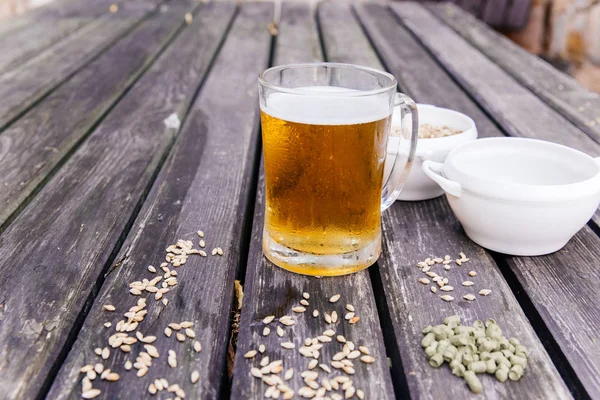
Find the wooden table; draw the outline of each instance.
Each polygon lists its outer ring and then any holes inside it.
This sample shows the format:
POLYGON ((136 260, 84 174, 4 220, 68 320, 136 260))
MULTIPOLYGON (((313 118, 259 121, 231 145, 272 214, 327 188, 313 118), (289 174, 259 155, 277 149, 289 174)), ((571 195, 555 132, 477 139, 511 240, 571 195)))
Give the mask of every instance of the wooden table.
MULTIPOLYGON (((355 363, 354 387, 364 390, 367 399, 416 398, 560 399, 600 397, 600 237, 600 213, 559 253, 541 257, 512 257, 486 251, 467 239, 444 198, 421 202, 398 202, 384 214, 384 256, 370 269, 347 277, 318 279, 290 274, 267 263, 260 252, 264 202, 257 103, 257 73, 273 64, 329 60, 366 65, 390 71, 398 78, 400 89, 418 101, 460 110, 475 119, 481 137, 509 135, 551 140, 600 156, 600 96, 583 90, 574 80, 520 49, 452 5, 405 3, 322 3, 313 9, 307 3, 284 3, 277 30, 267 28, 278 15, 272 3, 195 2, 188 0, 125 0, 109 13, 110 1, 61 0, 0 28, 0 227, 0 392, 3 399, 81 398, 82 365, 100 363, 121 375, 117 383, 97 378, 92 383, 105 399, 174 398, 176 393, 161 392, 158 398, 148 392, 149 384, 161 376, 184 390, 187 398, 261 399, 268 385, 248 374, 260 359, 248 360, 242 355, 264 343, 267 356, 297 370, 290 386, 297 390, 309 361, 297 352, 302 340, 322 333, 326 322, 308 314, 337 310, 341 321, 329 326, 355 343, 369 347, 374 364, 355 363), (532 352, 523 380, 499 384, 491 377, 483 377, 484 395, 476 396, 445 367, 436 371, 429 366, 420 347, 421 328, 457 313, 467 322, 494 317, 508 335, 517 336, 532 352), (456 288, 456 301, 445 303, 416 280, 422 276, 415 263, 431 256, 457 255, 461 250, 470 258, 467 267, 455 267, 447 273, 458 282, 467 279, 467 272, 475 269, 478 288, 489 287, 493 292, 472 302, 461 300, 466 288, 456 288), (154 344, 160 355, 141 379, 123 366, 144 350, 140 341, 127 348, 112 348, 106 361, 94 352, 105 347, 122 317, 142 296, 148 299, 136 331, 157 337, 154 344), (205 231, 207 258, 193 253, 177 271, 177 283, 157 302, 155 293, 129 294, 129 283, 162 275, 167 246, 188 239, 199 249, 197 230, 205 231), (271 334, 263 336, 263 317, 291 315, 297 323, 278 336, 273 322, 271 334), (162 332, 170 322, 192 321, 196 339, 168 337, 162 332), (353 326, 342 320, 344 304, 353 304, 361 320, 353 326), (303 292, 311 294, 307 314, 292 313, 303 292), (233 282, 238 279, 244 286, 241 317, 233 282), (176 351, 177 368, 168 366, 168 349, 176 351), (280 341, 295 341, 296 350, 282 349, 280 341), (342 296, 335 305, 326 300, 336 292, 342 296), (190 383, 191 372, 198 371, 198 383, 190 383), (222 247, 223 255, 210 255, 214 247, 222 247), (170 116, 181 125, 163 123, 170 116), (147 271, 149 264, 160 270, 158 274, 147 271), (196 340, 203 346, 199 353, 193 349, 196 340)), ((334 340, 320 350, 325 364, 342 346, 334 340)))

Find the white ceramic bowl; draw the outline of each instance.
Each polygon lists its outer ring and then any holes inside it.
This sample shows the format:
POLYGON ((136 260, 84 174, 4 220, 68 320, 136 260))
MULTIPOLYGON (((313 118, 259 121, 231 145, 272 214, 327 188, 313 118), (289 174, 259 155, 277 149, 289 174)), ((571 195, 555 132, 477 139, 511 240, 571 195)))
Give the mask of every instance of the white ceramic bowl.
POLYGON ((423 162, 423 171, 443 188, 452 209, 463 226, 466 233, 473 241, 486 248, 506 254, 526 256, 548 254, 560 249, 583 227, 596 211, 600 202, 600 157, 595 159, 579 151, 555 143, 523 138, 487 138, 468 143, 452 151, 443 164, 430 161, 423 162))
MULTIPOLYGON (((444 191, 434 182, 425 175, 422 170, 422 164, 424 160, 443 162, 448 154, 453 148, 477 138, 477 131, 474 121, 464 114, 451 110, 424 104, 418 104, 419 125, 426 124, 437 126, 446 126, 463 132, 459 134, 440 138, 418 139, 414 162, 407 180, 397 200, 415 201, 431 199, 443 195, 444 191)), ((396 136, 391 136, 388 143, 385 176, 387 177, 398 148, 400 124, 400 116, 394 115, 392 121, 392 134, 396 131, 396 136)))

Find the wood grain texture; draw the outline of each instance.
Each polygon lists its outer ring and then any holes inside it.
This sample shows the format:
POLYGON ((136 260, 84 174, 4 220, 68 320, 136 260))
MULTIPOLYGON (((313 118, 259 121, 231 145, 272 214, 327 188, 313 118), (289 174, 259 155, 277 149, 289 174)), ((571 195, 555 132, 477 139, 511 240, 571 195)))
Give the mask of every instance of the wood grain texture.
POLYGON ((79 0, 78 1, 66 2, 49 7, 29 15, 23 16, 12 23, 13 29, 7 27, 4 35, 0 32, 0 73, 16 68, 29 59, 34 57, 40 52, 57 43, 91 22, 100 15, 108 13, 108 7, 115 0, 95 0, 91 2, 79 0))
MULTIPOLYGON (((138 329, 145 334, 157 336, 156 346, 161 356, 153 365, 144 379, 137 378, 134 372, 126 372, 122 366, 126 357, 134 360, 141 348, 137 343, 129 356, 115 352, 104 364, 122 375, 119 383, 94 382, 107 398, 154 398, 146 390, 155 377, 164 377, 186 389, 186 399, 217 399, 224 392, 224 379, 234 282, 241 255, 244 214, 253 182, 251 178, 257 161, 258 125, 256 80, 258 72, 267 66, 271 41, 267 27, 272 18, 272 6, 267 3, 243 3, 235 20, 169 156, 160 173, 111 271, 48 397, 59 399, 75 397, 81 393, 79 368, 86 363, 100 360, 93 352, 94 347, 105 342, 114 329, 106 330, 101 325, 109 318, 115 323, 121 315, 108 315, 102 308, 102 304, 113 303, 122 311, 135 304, 137 298, 129 294, 127 283, 150 275, 146 268, 150 264, 157 266, 164 259, 166 247, 180 238, 193 240, 198 249, 197 229, 205 231, 208 253, 215 245, 224 248, 224 256, 191 257, 185 265, 177 269, 179 284, 165 296, 170 300, 167 307, 152 298, 148 300, 149 313, 138 329), (164 336, 163 331, 168 323, 185 320, 193 321, 196 335, 203 348, 201 353, 193 353, 191 341, 183 344, 164 336), (168 348, 177 352, 178 369, 172 370, 166 362, 168 348), (200 380, 195 386, 189 382, 192 370, 199 370, 200 380)), ((171 48, 178 47, 172 54, 165 54, 165 61, 176 65, 190 58, 203 62, 187 72, 172 70, 160 79, 177 80, 186 77, 181 86, 189 93, 194 92, 187 79, 190 74, 196 79, 199 68, 214 50, 233 10, 233 2, 208 4, 212 11, 202 10, 192 26, 195 30, 174 43, 171 48)))
POLYGON ((406 375, 411 398, 453 398, 522 399, 565 399, 571 397, 570 393, 494 261, 485 251, 467 238, 444 198, 425 202, 396 202, 385 214, 383 220, 385 240, 384 255, 378 264, 404 371, 406 375), (485 376, 481 378, 484 388, 483 395, 478 396, 470 393, 464 382, 453 376, 447 366, 439 370, 433 370, 429 365, 419 344, 422 337, 421 329, 426 325, 441 323, 444 317, 456 314, 461 315, 463 322, 471 323, 478 319, 495 318, 506 336, 518 338, 531 352, 526 373, 520 382, 499 383, 493 376, 485 376), (426 276, 415 266, 417 262, 429 257, 443 257, 447 254, 456 259, 462 250, 471 260, 463 266, 453 266, 447 273, 438 266, 431 270, 449 278, 449 284, 456 288, 450 293, 456 300, 448 303, 441 300, 438 294, 431 293, 428 286, 420 284, 417 279, 426 276), (493 291, 488 297, 479 296, 477 292, 484 287, 493 291), (470 292, 478 298, 470 303, 461 297, 470 292), (467 280, 475 281, 475 285, 470 288, 463 287, 460 283, 467 280), (477 271, 477 277, 468 277, 471 270, 477 271))
POLYGON ((547 103, 598 142, 600 142, 600 94, 589 91, 580 85, 574 78, 563 73, 542 59, 529 53, 505 37, 493 31, 476 19, 462 12, 451 4, 446 3, 438 5, 431 5, 430 10, 469 42, 506 71, 523 85, 535 93, 547 103))
POLYGON ((384 69, 367 38, 363 35, 361 31, 355 27, 356 21, 351 9, 351 4, 346 2, 324 2, 319 5, 317 15, 320 22, 321 30, 322 40, 326 45, 326 56, 328 60, 333 60, 344 63, 352 63, 370 67, 381 70, 384 69), (351 61, 348 55, 348 51, 351 47, 354 51, 356 58, 351 61))
POLYGON ((404 27, 400 25, 394 15, 390 12, 387 4, 373 3, 365 3, 355 6, 356 13, 372 42, 373 46, 382 58, 387 68, 397 78, 401 90, 418 102, 456 110, 466 114, 475 121, 478 131, 479 137, 504 136, 498 128, 470 97, 439 65, 404 27))
MULTIPOLYGON (((250 349, 257 349, 262 342, 267 347, 264 356, 268 356, 271 361, 282 360, 284 369, 294 368, 296 376, 286 384, 296 391, 304 385, 300 373, 307 369, 308 359, 297 352, 305 339, 319 336, 327 329, 332 329, 358 345, 367 346, 377 361, 369 366, 355 359, 356 374, 352 377, 355 388, 364 390, 367 398, 388 399, 394 398, 392 385, 372 287, 368 272, 364 271, 349 276, 319 279, 296 274, 280 269, 265 259, 262 252, 262 231, 264 219, 264 173, 261 173, 253 223, 252 233, 245 280, 245 292, 241 318, 241 326, 238 339, 231 399, 248 399, 261 398, 268 386, 260 380, 249 375, 250 367, 259 366, 260 354, 253 360, 246 360, 243 355, 250 349), (261 336, 264 326, 261 320, 268 315, 274 315, 278 318, 284 315, 293 315, 298 324, 291 327, 286 327, 275 322, 269 325, 272 332, 266 337, 261 336), (356 325, 349 324, 342 318, 346 313, 345 304, 354 304, 361 319, 356 325), (291 308, 300 304, 303 292, 310 293, 309 306, 304 314, 294 313, 291 308), (339 313, 338 324, 327 324, 323 318, 323 311, 339 313), (338 292, 342 296, 338 303, 332 305, 327 299, 338 292), (287 341, 294 342, 297 348, 287 351, 280 344, 287 341), (283 326, 285 333, 283 337, 276 335, 276 325, 283 326), (311 315, 315 308, 322 314, 316 318, 311 315)), ((313 11, 308 4, 294 3, 284 3, 276 49, 274 64, 282 64, 322 60, 313 11)), ((342 345, 334 337, 332 342, 324 343, 319 359, 320 363, 330 365, 331 357, 342 349, 342 345)), ((333 367, 331 375, 317 367, 314 371, 319 372, 319 383, 323 378, 346 375, 333 367)))
POLYGON ((596 234, 586 227, 573 238, 564 249, 551 255, 539 257, 507 257, 508 264, 536 308, 560 348, 590 397, 594 399, 600 397, 600 349, 598 345, 600 328, 600 314, 597 306, 600 302, 600 295, 597 288, 600 277, 600 240, 596 234))
MULTIPOLYGON (((511 136, 518 136, 554 142, 574 148, 595 157, 600 156, 600 144, 579 129, 489 59, 450 28, 443 24, 420 4, 408 2, 399 6, 395 4, 391 6, 394 11, 402 20, 405 26, 418 37, 423 44, 448 71, 452 76, 488 113, 504 131, 511 136)), ((600 227, 600 210, 593 215, 592 223, 600 227)))
POLYGON ((110 108, 135 81, 184 24, 182 15, 195 7, 197 3, 182 0, 171 5, 168 10, 154 15, 67 81, 0 135, 0 173, 3 189, 0 193, 0 226, 15 212, 77 145, 110 108))
MULTIPOLYGON (((485 388, 483 397, 491 399, 506 398, 530 399, 535 398, 562 399, 571 397, 565 385, 524 314, 497 266, 488 254, 466 237, 444 198, 423 202, 397 202, 383 214, 384 240, 384 254, 378 262, 378 268, 389 312, 395 343, 387 343, 388 351, 392 359, 392 372, 395 383, 399 383, 406 379, 409 398, 481 398, 470 393, 463 382, 452 375, 447 367, 432 371, 419 344, 422 337, 421 330, 425 325, 441 323, 445 316, 460 314, 468 323, 477 319, 496 318, 507 335, 517 336, 532 349, 531 364, 522 382, 517 383, 499 384, 493 377, 481 378, 485 388), (463 267, 455 266, 446 274, 455 288, 455 302, 446 303, 430 292, 429 288, 416 281, 425 275, 415 266, 417 262, 431 256, 458 256, 458 251, 464 251, 472 259, 463 267), (489 288, 493 290, 493 294, 483 299, 480 295, 473 304, 462 299, 462 295, 475 291, 461 286, 461 282, 468 279, 475 281, 478 289, 489 288), (478 274, 474 279, 468 276, 469 270, 476 270, 478 274)), ((403 69, 414 70, 410 63, 423 64, 423 58, 404 57, 403 69)), ((350 47, 345 56, 352 63, 354 51, 350 47)), ((344 29, 361 30, 358 26, 347 23, 344 29)), ((386 19, 381 15, 375 14, 382 26, 386 24, 386 19)), ((398 37, 391 36, 384 39, 397 42, 398 37)), ((364 54, 357 54, 355 59, 363 61, 364 54)), ((440 98, 445 95, 445 91, 435 91, 440 98)), ((330 45, 325 41, 326 52, 330 45)), ((388 59, 384 57, 384 62, 388 65, 388 59)), ((376 41, 376 48, 382 45, 376 41)), ((363 17, 358 6, 359 16, 363 17)), ((432 76, 428 79, 438 80, 432 76)))
POLYGON ((0 75, 0 96, 3 100, 0 105, 0 130, 37 102, 71 75, 94 58, 116 40, 126 35, 147 12, 141 10, 134 10, 117 15, 108 14, 97 19, 64 40, 25 63, 18 68, 0 75))
MULTIPOLYGON (((3 373, 0 377, 0 390, 9 399, 32 399, 46 388, 48 375, 69 349, 72 341, 71 330, 77 328, 90 305, 87 301, 97 289, 97 283, 120 243, 123 232, 133 220, 132 216, 172 143, 177 131, 166 127, 163 120, 174 112, 182 119, 218 45, 219 36, 227 24, 227 15, 213 12, 185 31, 185 40, 176 42, 164 53, 29 205, 0 237, 0 288, 3 320, 0 326, 0 359, 3 373)), ((83 357, 80 352, 72 357, 83 357)), ((94 332, 105 328, 97 327, 94 332)))

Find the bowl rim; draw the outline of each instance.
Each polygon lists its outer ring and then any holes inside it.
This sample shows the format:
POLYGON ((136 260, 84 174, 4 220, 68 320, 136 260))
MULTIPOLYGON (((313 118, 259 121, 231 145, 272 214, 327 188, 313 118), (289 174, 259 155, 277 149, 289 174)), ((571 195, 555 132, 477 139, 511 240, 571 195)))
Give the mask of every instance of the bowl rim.
POLYGON ((468 142, 452 150, 444 163, 442 175, 446 178, 459 183, 462 187, 462 191, 468 194, 493 200, 512 202, 547 204, 573 201, 600 195, 600 158, 596 159, 578 150, 559 144, 538 139, 507 137, 482 138, 476 141, 468 142), (453 162, 456 156, 474 146, 488 146, 498 142, 506 142, 509 141, 514 142, 518 141, 530 143, 534 143, 538 146, 545 146, 561 152, 569 152, 579 157, 587 159, 596 169, 595 174, 589 178, 581 181, 566 184, 540 185, 517 183, 496 180, 471 174, 454 166, 453 162))
MULTIPOLYGON (((418 138, 415 156, 426 156, 430 153, 437 152, 443 152, 448 153, 454 148, 468 141, 474 140, 478 138, 478 132, 474 120, 467 115, 452 109, 436 106, 431 104, 417 103, 417 110, 424 108, 432 110, 452 113, 465 120, 471 127, 458 134, 437 138, 418 138)), ((395 150, 393 142, 399 140, 399 136, 390 136, 388 143, 388 152, 395 150)), ((392 127, 400 125, 392 119, 392 127)), ((421 121, 419 118, 419 125, 421 125, 421 121)))

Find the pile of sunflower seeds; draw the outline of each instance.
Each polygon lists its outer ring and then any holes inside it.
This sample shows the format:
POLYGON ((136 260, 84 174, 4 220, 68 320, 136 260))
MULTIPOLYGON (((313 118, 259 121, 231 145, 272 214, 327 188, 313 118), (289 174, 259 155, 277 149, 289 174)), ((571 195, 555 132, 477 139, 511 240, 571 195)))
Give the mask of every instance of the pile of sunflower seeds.
MULTIPOLYGON (((115 333, 108 337, 108 346, 95 348, 94 353, 103 360, 108 360, 111 355, 111 349, 128 354, 139 350, 133 363, 128 357, 123 366, 125 371, 136 370, 136 376, 141 378, 146 375, 155 360, 161 358, 158 349, 152 344, 157 340, 156 336, 145 335, 139 330, 139 326, 144 320, 148 312, 146 308, 148 298, 152 298, 166 307, 169 300, 164 296, 178 284, 176 268, 183 266, 191 255, 208 256, 203 249, 206 245, 203 231, 198 231, 200 249, 195 249, 192 240, 179 240, 174 244, 167 247, 165 261, 160 264, 159 268, 150 265, 145 269, 150 273, 159 275, 132 282, 128 285, 130 294, 136 296, 148 295, 138 299, 135 305, 131 307, 123 315, 124 319, 120 319, 114 326, 115 333)), ((94 364, 90 363, 82 367, 79 372, 86 375, 82 378, 82 399, 92 399, 97 397, 101 394, 101 390, 93 387, 93 382, 97 377, 108 382, 114 382, 120 380, 120 374, 104 367, 103 363, 99 362, 94 364)), ((175 332, 174 336, 177 342, 191 342, 191 348, 198 354, 202 349, 201 343, 197 339, 191 320, 177 323, 170 323, 164 330, 165 336, 169 338, 175 332)), ((177 384, 170 384, 166 378, 156 378, 148 385, 148 392, 154 395, 162 391, 175 394, 175 400, 182 400, 186 395, 185 391, 177 384)), ((168 350, 167 364, 173 369, 177 368, 177 356, 175 350, 168 350)), ((117 311, 117 307, 111 304, 105 304, 102 309, 109 314, 117 311)), ((195 384, 199 379, 199 371, 192 371, 190 378, 191 383, 195 384)), ((221 256, 225 253, 219 246, 210 251, 213 256, 221 256)), ((113 323, 109 320, 102 325, 106 328, 113 328, 113 323)))
MULTIPOLYGON (((427 276, 417 279, 421 284, 428 285, 432 282, 436 284, 430 287, 430 291, 436 295, 438 291, 443 292, 439 298, 447 302, 453 301, 455 298, 448 293, 454 291, 454 286, 450 285, 449 278, 432 271, 432 267, 437 264, 442 265, 445 271, 450 271, 453 263, 459 267, 471 260, 461 251, 458 258, 454 260, 447 254, 443 259, 437 257, 433 258, 429 257, 424 260, 417 263, 417 267, 427 276)), ((462 298, 468 301, 474 301, 477 297, 471 293, 466 293, 462 298)), ((467 280, 460 283, 465 287, 470 287, 476 284, 472 280, 467 280)), ((486 296, 491 293, 491 289, 482 289, 477 293, 481 296, 486 296)), ((473 270, 469 272, 469 277, 474 277, 478 274, 473 270)))
MULTIPOLYGON (((318 318, 322 315, 326 329, 315 337, 307 337, 300 341, 301 345, 297 348, 296 344, 285 338, 285 328, 294 325, 298 322, 293 316, 285 315, 277 319, 272 315, 265 317, 262 321, 263 326, 262 335, 267 337, 273 328, 281 339, 280 346, 284 349, 297 352, 308 359, 307 368, 299 373, 305 385, 296 390, 292 389, 290 382, 296 374, 293 368, 284 369, 283 360, 270 360, 268 356, 261 356, 265 352, 266 348, 264 344, 260 344, 257 349, 248 350, 244 355, 245 359, 257 361, 261 357, 259 363, 250 369, 250 375, 261 380, 269 386, 264 393, 265 398, 277 399, 281 398, 285 400, 294 398, 295 393, 304 398, 327 400, 335 400, 348 399, 355 397, 361 400, 366 398, 364 391, 355 387, 352 378, 356 372, 354 363, 359 361, 365 364, 371 364, 376 361, 366 346, 358 346, 352 341, 347 339, 342 335, 336 335, 335 330, 327 326, 339 322, 355 325, 360 319, 353 304, 346 304, 338 317, 338 311, 322 312, 314 309, 312 313, 305 313, 310 305, 310 294, 304 292, 298 306, 293 306, 292 310, 297 316, 304 315, 318 318), (339 351, 334 354, 330 360, 323 360, 321 351, 324 346, 340 346, 339 351), (319 382, 320 374, 324 374, 319 382), (283 372, 283 378, 279 375, 283 372)), ((341 295, 335 294, 329 298, 329 304, 336 304, 340 299, 341 295)))
POLYGON ((476 374, 486 373, 494 375, 498 381, 504 382, 508 379, 517 381, 522 377, 527 366, 528 350, 515 338, 508 339, 502 335, 502 331, 494 319, 489 319, 484 323, 478 319, 471 325, 460 325, 460 316, 454 315, 444 319, 444 323, 439 325, 425 327, 422 332, 426 336, 421 340, 421 345, 431 366, 439 369, 446 361, 455 376, 463 378, 472 392, 481 393, 483 389, 481 382, 476 374))

